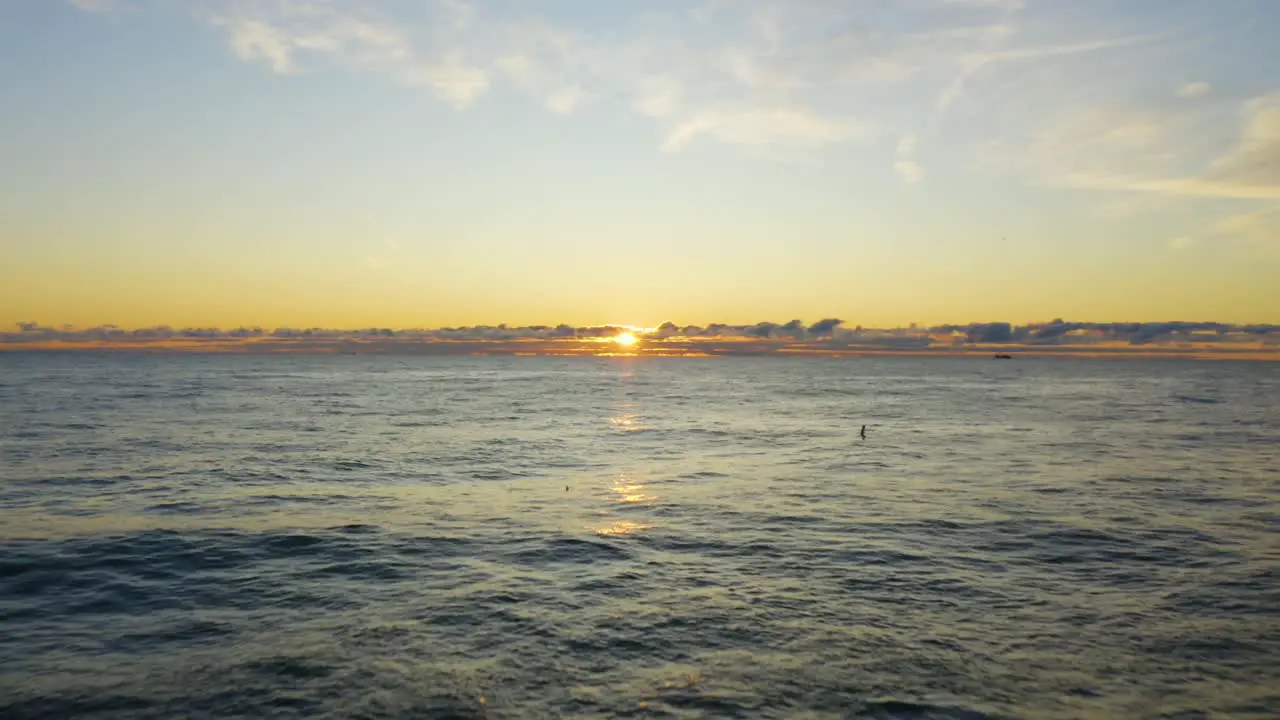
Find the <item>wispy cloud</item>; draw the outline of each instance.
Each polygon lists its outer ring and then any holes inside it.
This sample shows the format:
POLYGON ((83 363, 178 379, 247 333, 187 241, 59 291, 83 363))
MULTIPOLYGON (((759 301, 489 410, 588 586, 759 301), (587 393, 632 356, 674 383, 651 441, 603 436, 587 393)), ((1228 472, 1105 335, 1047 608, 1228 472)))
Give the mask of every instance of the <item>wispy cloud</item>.
POLYGON ((132 6, 124 0, 69 0, 70 4, 77 9, 87 12, 102 13, 125 10, 131 9, 132 6))
POLYGON ((1211 90, 1210 84, 1206 82, 1190 82, 1179 87, 1176 92, 1177 97, 1184 99, 1195 99, 1207 96, 1211 90))
POLYGON ((636 93, 635 106, 638 111, 647 116, 658 119, 666 119, 678 114, 682 108, 684 88, 679 79, 666 75, 657 75, 643 79, 636 93))
POLYGON ((1242 123, 1232 146, 1223 154, 1209 161, 1201 174, 1176 175, 1160 171, 1179 158, 1179 144, 1197 128, 1193 124, 1176 132, 1173 124, 1155 119, 1113 125, 1108 129, 1100 127, 1086 139, 1068 131, 1069 140, 1053 151, 1057 167, 1052 180, 1068 187, 1162 194, 1194 198, 1222 198, 1246 200, 1280 200, 1280 95, 1267 95, 1247 101, 1242 108, 1242 123), (1089 152, 1108 142, 1110 152, 1089 152))
MULTIPOLYGON (((920 91, 906 88, 890 106, 861 101, 863 95, 910 81, 938 88, 938 106, 956 103, 973 75, 996 66, 1096 52, 1141 42, 1144 38, 1129 36, 1010 46, 1025 4, 1016 0, 937 0, 938 16, 923 12, 916 0, 894 0, 882 6, 887 19, 883 27, 867 24, 868 3, 794 3, 775 0, 709 1, 692 14, 693 22, 649 24, 630 35, 618 37, 575 29, 550 15, 455 0, 427 2, 425 16, 388 15, 397 6, 365 0, 208 0, 210 20, 225 31, 232 51, 246 61, 260 62, 281 74, 297 74, 328 64, 383 74, 407 86, 422 87, 460 109, 476 103, 500 81, 528 95, 552 113, 567 116, 599 101, 622 98, 636 111, 663 126, 662 150, 677 153, 703 139, 751 148, 816 149, 840 143, 867 141, 875 128, 890 128, 905 122, 924 126, 932 108, 909 105, 920 91)), ((899 158, 897 172, 918 181, 921 167, 912 158, 899 158)))
POLYGON ((239 18, 219 20, 219 24, 227 28, 231 46, 236 55, 245 60, 262 60, 268 63, 276 73, 291 74, 299 71, 294 59, 296 44, 272 25, 256 20, 239 18))
POLYGON ((996 8, 1008 11, 1013 11, 1022 9, 1025 5, 1025 0, 939 0, 941 5, 972 7, 996 8))
POLYGON ((568 115, 574 112, 583 101, 584 97, 584 90, 579 86, 574 85, 562 88, 552 93, 546 100, 547 107, 557 115, 568 115))
POLYGON ((1280 93, 1256 98, 1246 103, 1243 109, 1244 119, 1243 130, 1236 144, 1228 154, 1215 161, 1211 167, 1210 178, 1216 181, 1264 187, 1280 193, 1280 93))
POLYGON ((1135 35, 1070 43, 998 49, 964 55, 958 61, 960 71, 940 95, 937 102, 938 110, 946 110, 956 103, 963 95, 967 85, 975 75, 996 65, 1016 63, 1087 54, 1130 46, 1151 40, 1151 36, 1135 35))
MULTIPOLYGON (((1275 198, 1276 116, 1273 109, 1256 109, 1236 150, 1196 173, 1187 171, 1188 138, 1206 133, 1186 115, 1209 103, 1183 102, 1174 111, 1155 103, 1122 117, 1113 96, 1156 67, 1139 61, 1178 41, 1167 27, 1133 28, 1064 22, 1050 10, 1061 6, 1017 0, 864 0, 804 2, 777 0, 704 0, 688 13, 664 13, 645 6, 613 5, 614 23, 587 26, 561 8, 543 5, 432 0, 409 4, 377 0, 200 0, 199 16, 220 30, 234 56, 288 76, 336 68, 366 74, 430 93, 459 110, 506 89, 523 95, 551 114, 631 112, 657 125, 656 150, 679 154, 707 141, 780 156, 857 143, 897 143, 892 171, 907 184, 920 182, 926 176, 913 144, 971 143, 1000 144, 1012 164, 1036 182, 1113 191, 1202 197, 1275 198), (979 130, 969 122, 975 112, 986 121, 979 130)), ((1166 99, 1194 100, 1211 94, 1207 80, 1189 78, 1180 87, 1166 81, 1166 99)), ((116 6, 119 0, 72 0, 85 10, 116 6)))
MULTIPOLYGON (((326 61, 357 70, 384 74, 407 86, 425 88, 456 107, 467 107, 488 90, 489 79, 486 71, 469 62, 459 49, 440 48, 424 55, 403 27, 359 2, 307 2, 303 0, 258 0, 252 3, 222 0, 214 3, 206 13, 210 22, 226 32, 231 50, 243 60, 264 62, 277 73, 294 74, 308 70, 307 60, 326 61)), ((435 18, 442 23, 447 12, 457 18, 461 11, 452 2, 440 5, 435 18)))
POLYGON ((920 182, 923 178, 923 170, 915 159, 916 137, 912 134, 907 134, 902 137, 897 146, 896 151, 897 159, 895 163, 895 170, 905 183, 912 184, 920 182))
POLYGON ((1280 205, 1275 205, 1260 210, 1228 216, 1217 222, 1211 230, 1213 235, 1241 240, 1252 244, 1269 253, 1280 253, 1280 205))
POLYGON ((1243 183, 1220 182, 1196 177, 1174 178, 1152 178, 1121 174, 1103 174, 1073 173, 1059 177, 1060 185, 1085 189, 1120 190, 1134 192, 1146 192, 1197 198, 1241 199, 1266 200, 1280 199, 1280 187, 1265 186, 1243 183))
POLYGON ((1179 121, 1141 107, 1114 105, 1106 107, 1070 107, 1046 118, 1026 131, 1024 135, 992 143, 980 157, 983 169, 1022 175, 1036 183, 1077 187, 1108 178, 1160 177, 1169 171, 1177 156, 1170 152, 1172 139, 1180 134, 1179 121))
POLYGON ((775 109, 747 109, 704 112, 685 119, 669 133, 663 147, 667 152, 675 152, 683 149, 700 136, 709 136, 721 142, 751 146, 788 145, 815 147, 852 139, 867 138, 870 129, 853 119, 830 118, 801 108, 783 107, 775 109))

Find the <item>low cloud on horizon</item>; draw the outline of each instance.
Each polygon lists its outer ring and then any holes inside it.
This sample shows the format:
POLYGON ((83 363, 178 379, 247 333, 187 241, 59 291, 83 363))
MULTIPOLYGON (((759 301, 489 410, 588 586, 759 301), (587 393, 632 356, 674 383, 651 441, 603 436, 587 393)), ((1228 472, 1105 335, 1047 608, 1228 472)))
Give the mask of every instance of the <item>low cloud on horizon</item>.
POLYGON ((816 354, 820 355, 965 353, 1016 350, 1037 354, 1174 355, 1270 358, 1280 357, 1280 324, 1243 325, 1213 322, 1159 322, 1103 323, 1063 321, 1021 324, 1005 322, 972 323, 900 328, 869 328, 829 318, 810 323, 794 320, 784 323, 679 325, 670 321, 652 329, 613 325, 573 326, 568 324, 523 326, 487 325, 425 329, 366 328, 362 329, 237 327, 233 329, 152 327, 127 329, 112 324, 86 328, 44 326, 35 322, 19 322, 12 331, 0 332, 0 350, 86 350, 463 354, 502 355, 603 355, 612 354, 708 356, 816 354), (626 347, 611 341, 625 332, 639 341, 626 347))

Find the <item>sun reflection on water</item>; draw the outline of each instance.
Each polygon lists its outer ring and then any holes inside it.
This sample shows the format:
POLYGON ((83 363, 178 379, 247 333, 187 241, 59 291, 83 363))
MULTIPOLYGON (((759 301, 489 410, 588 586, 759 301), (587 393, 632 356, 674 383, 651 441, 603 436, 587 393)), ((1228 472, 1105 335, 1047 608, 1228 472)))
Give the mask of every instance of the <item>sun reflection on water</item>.
POLYGON ((631 409, 635 406, 630 403, 619 403, 616 407, 609 419, 610 425, 616 430, 623 432, 634 432, 650 428, 642 422, 640 416, 631 409))
POLYGON ((633 413, 620 413, 610 418, 610 424, 616 429, 625 432, 632 432, 645 429, 647 428, 640 423, 637 415, 633 413))
MULTIPOLYGON (((609 488, 608 498, 611 502, 633 507, 643 503, 657 501, 657 496, 648 492, 646 485, 638 481, 628 473, 624 472, 614 479, 609 488)), ((607 520, 600 524, 588 526, 587 529, 599 535, 612 536, 629 535, 654 528, 653 524, 639 521, 615 519, 617 520, 607 520)), ((605 517, 612 515, 611 511, 603 510, 599 513, 605 517)))
POLYGON ((598 535, 611 536, 618 536, 629 535, 646 530, 651 529, 654 525, 638 523, 633 521, 620 520, 606 525, 589 528, 598 535))
POLYGON ((656 496, 646 493, 646 486, 634 480, 626 473, 622 473, 611 487, 612 491, 617 494, 617 501, 624 503, 637 503, 656 500, 656 496))

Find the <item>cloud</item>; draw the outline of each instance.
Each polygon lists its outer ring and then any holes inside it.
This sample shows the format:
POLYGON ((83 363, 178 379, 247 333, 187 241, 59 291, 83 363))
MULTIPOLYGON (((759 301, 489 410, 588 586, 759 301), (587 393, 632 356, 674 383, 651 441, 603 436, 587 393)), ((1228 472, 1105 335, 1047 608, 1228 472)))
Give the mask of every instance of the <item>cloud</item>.
POLYGON ((943 5, 972 7, 987 8, 995 8, 1010 11, 1014 11, 1022 9, 1025 5, 1024 0, 938 0, 943 5))
POLYGON ((1213 163, 1210 175, 1212 179, 1229 184, 1251 185, 1268 188, 1280 194, 1280 94, 1257 98, 1247 103, 1244 109, 1245 117, 1243 132, 1236 145, 1229 153, 1213 163))
POLYGON ((1185 198, 1255 200, 1280 200, 1280 94, 1254 98, 1242 106, 1240 131, 1229 148, 1194 164, 1190 160, 1206 133, 1195 115, 1160 114, 1153 110, 1086 110, 1050 123, 1028 143, 1012 152, 1001 150, 996 158, 1016 158, 1024 170, 1041 177, 1050 184, 1072 188, 1154 194, 1185 198), (1193 174, 1178 174, 1173 171, 1198 163, 1204 170, 1193 174))
POLYGON ((995 322, 991 323, 970 325, 966 332, 969 342, 976 343, 1008 343, 1014 340, 1014 330, 1012 324, 1005 322, 995 322))
POLYGON ((532 77, 534 72, 534 61, 526 55, 509 55, 498 58, 495 62, 496 67, 507 75, 509 79, 517 84, 527 83, 532 77))
POLYGON ((70 5, 82 11, 97 13, 103 13, 131 9, 131 6, 123 0, 69 0, 70 5))
MULTIPOLYGON (((979 132, 1016 141, 1018 134, 1051 125, 1053 109, 1112 107, 1094 97, 1105 87, 1118 87, 1155 71, 1134 61, 1169 38, 1158 26, 1146 34, 1126 33, 1122 26, 1089 27, 1087 13, 1065 24, 1052 3, 1027 3, 1020 0, 886 0, 882 3, 829 0, 706 0, 691 12, 665 12, 640 3, 611 6, 609 25, 583 21, 564 4, 429 0, 407 3, 384 0, 199 0, 199 17, 219 28, 234 56, 286 76, 334 69, 361 73, 425 92, 458 109, 470 108, 491 95, 509 89, 555 115, 609 112, 633 113, 656 126, 655 150, 678 154, 705 141, 738 148, 758 156, 817 150, 909 134, 933 145, 957 141, 946 134, 973 132, 971 123, 955 118, 965 110, 985 113, 979 132)), ((1100 187, 1149 185, 1149 192, 1171 192, 1169 161, 1160 159, 1153 139, 1141 164, 1085 162, 1083 167, 1060 160, 1103 157, 1062 147, 1051 176, 1073 186, 1098 180, 1100 187)), ((912 148, 899 148, 891 169, 906 184, 922 182, 927 172, 912 148)), ((1221 167, 1215 193, 1245 182, 1244 158, 1221 167)), ((1209 85, 1197 80, 1175 91, 1183 97, 1201 97, 1209 85)), ((1153 128, 1167 127, 1159 108, 1149 108, 1153 128)), ((1250 148, 1257 174, 1269 157, 1250 148)), ((108 0, 75 0, 90 7, 116 4, 108 0)), ((1181 192, 1203 195, 1204 189, 1181 183, 1181 192)), ((1078 135, 1099 148, 1098 133, 1078 135)), ((1264 116, 1257 131, 1270 132, 1264 116)), ((1204 104, 1182 103, 1184 111, 1204 104)))
POLYGON ((563 88, 553 93, 546 101, 547 107, 558 115, 569 115, 579 106, 583 99, 584 95, 582 88, 576 85, 563 88))
POLYGON ((1177 89, 1176 93, 1177 97, 1184 99, 1197 99, 1208 95, 1211 90, 1211 86, 1205 82, 1191 82, 1183 85, 1177 89))
POLYGON ((816 147, 852 139, 869 137, 869 129, 852 119, 831 119, 800 108, 780 108, 776 109, 751 109, 707 112, 688 118, 675 127, 666 138, 662 149, 668 152, 680 152, 700 136, 707 136, 724 143, 756 146, 783 145, 787 146, 816 147))
POLYGON ((1092 53, 1105 50, 1122 48, 1151 41, 1154 36, 1147 34, 1137 34, 1067 43, 1006 49, 991 52, 978 56, 987 62, 1004 62, 1018 60, 1034 60, 1092 53))
POLYGON ((915 184, 923 180, 923 170, 915 160, 916 137, 912 134, 906 134, 900 140, 896 149, 897 159, 895 163, 895 170, 906 184, 915 184))
POLYGON ((1132 35, 1067 43, 994 50, 969 54, 959 58, 960 71, 938 97, 937 106, 939 110, 947 110, 961 98, 970 79, 984 69, 1000 64, 1031 61, 1085 54, 1127 47, 1152 40, 1150 35, 1132 35))
MULTIPOLYGON (((226 32, 231 50, 242 60, 264 62, 279 74, 296 74, 306 70, 304 58, 325 60, 347 68, 382 74, 406 86, 426 88, 441 99, 459 108, 467 107, 488 90, 489 83, 487 71, 466 61, 463 53, 456 49, 437 49, 424 54, 400 26, 356 2, 307 2, 303 0, 266 0, 250 3, 221 0, 214 3, 208 15, 209 21, 226 32)), ((438 5, 437 21, 444 15, 453 17, 455 26, 460 13, 457 2, 438 5)))
POLYGON ((1028 136, 991 149, 984 158, 986 169, 1024 174, 1037 181, 1077 187, 1088 178, 1103 178, 1115 176, 1159 176, 1168 171, 1174 158, 1167 147, 1178 129, 1176 121, 1145 108, 1126 106, 1107 107, 1074 107, 1034 127, 1028 136))
POLYGON ((275 27, 255 20, 241 19, 231 19, 224 22, 230 35, 230 43, 233 50, 238 57, 245 61, 265 60, 275 72, 282 74, 293 74, 299 70, 294 60, 295 45, 275 27))
POLYGON ((905 183, 910 184, 915 184, 920 182, 923 177, 923 171, 919 165, 915 162, 910 160, 899 160, 894 164, 895 170, 905 183))
POLYGON ((831 336, 837 328, 843 324, 843 320, 836 318, 827 318, 815 323, 808 328, 808 333, 813 336, 817 337, 826 336, 831 336))
POLYGON ((682 106, 683 94, 683 88, 681 83, 678 79, 668 76, 652 76, 644 79, 641 83, 635 102, 635 106, 638 111, 647 116, 660 119, 672 117, 678 113, 682 106))
POLYGON ((1180 236, 1173 239, 1168 243, 1171 250, 1185 250, 1193 247, 1197 244, 1197 240, 1195 238, 1188 236, 1180 236))
MULTIPOLYGON (((557 115, 567 115, 612 99, 625 98, 633 111, 660 124, 664 152, 679 152, 704 139, 749 149, 812 149, 867 140, 875 128, 898 126, 903 114, 928 113, 930 108, 891 107, 864 101, 865 92, 916 80, 923 84, 940 82, 944 106, 958 98, 970 76, 986 68, 1046 58, 1085 54, 1138 42, 1138 37, 1087 38, 1008 48, 1003 45, 1019 31, 1014 18, 1022 14, 1023 3, 1015 0, 936 0, 936 12, 922 12, 915 0, 893 0, 872 26, 862 4, 833 2, 795 3, 776 0, 712 1, 690 15, 694 22, 650 16, 638 31, 618 35, 575 28, 553 8, 534 6, 526 10, 450 0, 428 2, 424 20, 418 13, 389 16, 382 13, 403 10, 401 5, 360 0, 206 0, 214 6, 213 21, 225 30, 235 55, 287 75, 315 70, 320 62, 382 74, 406 86, 421 87, 460 109, 474 104, 502 81, 557 115)), ((913 157, 900 157, 894 168, 906 182, 919 182, 924 171, 913 157)), ((898 99, 907 102, 920 92, 912 90, 898 99)))
POLYGON ((1275 228, 1274 222, 1278 219, 1279 208, 1272 208, 1267 210, 1241 214, 1231 216, 1219 222, 1215 227, 1215 231, 1226 234, 1248 234, 1260 231, 1269 231, 1274 232, 1275 228))
POLYGON ((576 112, 594 96, 596 87, 615 85, 623 79, 609 76, 617 62, 617 49, 607 47, 597 39, 553 24, 541 18, 511 18, 498 15, 481 17, 476 20, 476 31, 465 36, 464 41, 474 46, 477 57, 490 56, 500 78, 554 114, 563 116, 576 112))
POLYGON ((233 329, 152 327, 128 330, 112 324, 89 328, 51 327, 34 322, 18 323, 16 331, 0 332, 0 350, 77 349, 152 351, 370 353, 599 355, 616 351, 610 339, 627 330, 642 339, 636 351, 641 355, 853 355, 869 353, 989 353, 994 348, 1041 354, 1161 354, 1274 359, 1280 351, 1280 325, 1236 325, 1208 322, 1102 323, 1055 321, 1022 325, 1000 322, 946 325, 929 328, 845 328, 840 320, 831 317, 806 327, 799 319, 783 324, 763 322, 752 325, 677 326, 673 321, 651 330, 610 326, 574 327, 566 324, 513 327, 505 325, 428 329, 361 328, 355 329, 238 327, 233 329))
POLYGON ((1071 173, 1061 176, 1057 181, 1063 186, 1087 189, 1100 189, 1155 193, 1188 197, 1263 200, 1280 198, 1280 188, 1242 183, 1221 182, 1194 177, 1172 178, 1152 178, 1126 174, 1071 173))
POLYGON ((403 82, 410 85, 427 87, 437 95, 459 109, 469 106, 487 91, 490 85, 488 75, 484 70, 467 64, 459 52, 451 52, 436 62, 419 64, 411 67, 405 68, 401 77, 403 82))
POLYGON ((1226 217, 1214 224, 1210 231, 1215 236, 1241 240, 1251 243, 1263 249, 1280 252, 1280 205, 1260 210, 1237 214, 1226 217))

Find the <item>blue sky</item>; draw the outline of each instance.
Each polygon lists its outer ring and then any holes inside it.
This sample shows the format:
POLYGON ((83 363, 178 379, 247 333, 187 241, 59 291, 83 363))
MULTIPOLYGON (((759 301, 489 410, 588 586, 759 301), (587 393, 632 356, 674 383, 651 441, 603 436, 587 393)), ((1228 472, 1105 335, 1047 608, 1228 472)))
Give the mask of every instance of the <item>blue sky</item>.
POLYGON ((1280 306, 1280 66, 1275 61, 1280 2, 1250 1, 863 0, 650 2, 398 0, 0 0, 0 253, 0 322, 350 326, 557 323, 751 322, 769 318, 840 316, 866 325, 1046 319, 1276 321, 1280 306))

